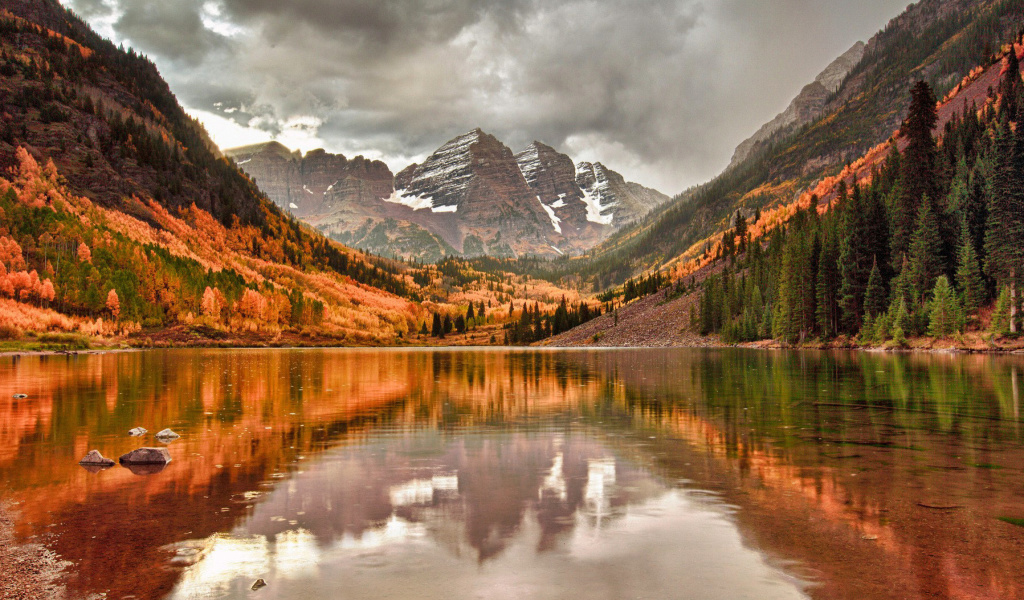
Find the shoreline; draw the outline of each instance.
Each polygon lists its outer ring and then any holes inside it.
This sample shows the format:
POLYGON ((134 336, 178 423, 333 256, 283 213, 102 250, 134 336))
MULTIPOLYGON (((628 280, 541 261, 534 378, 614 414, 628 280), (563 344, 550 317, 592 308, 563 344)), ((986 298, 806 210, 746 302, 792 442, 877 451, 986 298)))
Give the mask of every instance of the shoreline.
POLYGON ((60 559, 52 552, 39 543, 19 543, 14 534, 14 527, 18 517, 18 511, 10 501, 0 501, 0 565, 3 565, 3 572, 0 578, 0 600, 58 600, 66 597, 66 588, 58 582, 70 564, 60 559))
POLYGON ((710 341, 698 344, 679 343, 675 344, 563 344, 542 342, 524 346, 482 345, 459 344, 455 345, 422 344, 356 345, 326 345, 248 344, 229 345, 217 344, 186 344, 79 349, 75 350, 25 349, 11 349, 0 351, 0 358, 31 356, 70 356, 115 354, 162 350, 192 349, 233 350, 321 350, 330 349, 347 350, 398 349, 421 350, 496 350, 500 349, 515 350, 552 350, 593 349, 597 350, 654 349, 702 349, 711 350, 734 349, 791 351, 843 351, 885 354, 952 354, 1005 356, 1024 355, 1024 347, 984 348, 959 346, 935 347, 925 345, 908 347, 812 344, 808 345, 788 345, 772 341, 752 342, 733 344, 710 341))

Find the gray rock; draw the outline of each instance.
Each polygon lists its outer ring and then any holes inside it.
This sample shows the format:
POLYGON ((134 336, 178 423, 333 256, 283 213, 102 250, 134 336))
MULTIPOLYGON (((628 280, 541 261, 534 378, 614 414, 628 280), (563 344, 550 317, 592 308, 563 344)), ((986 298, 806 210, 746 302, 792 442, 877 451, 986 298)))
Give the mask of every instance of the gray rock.
POLYGON ((123 465, 163 465, 171 462, 171 457, 167 448, 160 448, 144 447, 132 451, 119 457, 119 462, 123 465))
POLYGON ((13 395, 14 400, 15 399, 24 399, 28 398, 28 394, 18 393, 13 395))
POLYGON ((156 438, 162 441, 170 441, 178 438, 181 436, 168 428, 161 431, 156 434, 156 438))
POLYGON ((155 474, 160 472, 166 468, 167 464, 125 464, 122 466, 137 476, 146 476, 155 474))
POLYGON ((98 450, 91 450, 87 455, 80 460, 79 465, 85 465, 105 467, 113 466, 116 462, 112 459, 104 457, 98 450))
POLYGON ((134 437, 138 437, 144 435, 149 431, 141 427, 137 427, 129 430, 129 435, 134 437))

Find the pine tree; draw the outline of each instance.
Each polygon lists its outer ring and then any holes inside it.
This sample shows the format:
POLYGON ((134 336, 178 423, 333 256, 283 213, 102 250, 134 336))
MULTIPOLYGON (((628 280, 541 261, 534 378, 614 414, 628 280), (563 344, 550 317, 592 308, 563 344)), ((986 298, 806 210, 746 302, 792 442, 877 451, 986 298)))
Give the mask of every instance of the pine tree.
POLYGON ((864 311, 866 317, 876 318, 884 313, 886 309, 886 304, 885 289, 883 283, 882 278, 877 259, 873 265, 869 278, 865 296, 864 311))
POLYGON ((956 277, 958 287, 962 297, 963 308, 968 313, 974 313, 981 305, 984 300, 985 292, 981 269, 966 222, 962 225, 961 242, 958 257, 958 263, 956 277))
POLYGON ((925 299, 926 294, 931 290, 937 277, 944 272, 942 256, 942 239, 939 229, 939 223, 931 202, 926 197, 921 204, 916 229, 913 236, 910 248, 909 281, 913 289, 915 302, 922 303, 925 299))
POLYGON ((1021 85, 1020 66, 1014 46, 1011 43, 1011 50, 1007 56, 1007 68, 1003 77, 1000 82, 999 92, 1001 97, 1001 105, 1000 112, 1016 119, 1018 108, 1018 101, 1021 85))
POLYGON ((1024 189, 1021 176, 1015 167, 1016 152, 1008 125, 1004 123, 998 127, 995 145, 995 163, 992 169, 985 247, 987 255, 986 272, 998 282, 1009 286, 1010 332, 1016 332, 1016 282, 1024 272, 1024 189))
POLYGON ((891 255, 894 267, 898 268, 903 255, 909 251, 921 203, 925 197, 935 200, 938 196, 936 163, 937 157, 936 143, 931 133, 938 119, 934 94, 930 86, 925 81, 919 81, 911 90, 911 102, 908 115, 901 128, 900 135, 909 141, 901 160, 900 193, 895 199, 891 225, 891 255))
POLYGON ((431 332, 432 337, 440 337, 443 332, 442 327, 442 323, 440 317, 438 313, 434 313, 433 318, 431 332))
POLYGON ((839 332, 839 285, 840 277, 838 261, 839 257, 839 246, 834 229, 826 233, 822 246, 818 262, 817 287, 817 316, 818 330, 823 338, 832 338, 839 332))
POLYGON ((938 337, 948 336, 960 330, 961 310, 955 294, 946 276, 943 275, 937 278, 932 294, 930 305, 928 331, 931 336, 938 337))
POLYGON ((855 185, 844 212, 844 236, 841 243, 839 263, 841 267, 840 305, 842 310, 842 322, 844 330, 852 334, 861 326, 863 318, 863 301, 874 257, 869 253, 871 245, 869 224, 863 206, 861 188, 855 185))
POLYGON ((1010 332, 1010 299, 1009 288, 1005 286, 1000 290, 992 316, 989 327, 989 332, 995 335, 1004 335, 1010 332))

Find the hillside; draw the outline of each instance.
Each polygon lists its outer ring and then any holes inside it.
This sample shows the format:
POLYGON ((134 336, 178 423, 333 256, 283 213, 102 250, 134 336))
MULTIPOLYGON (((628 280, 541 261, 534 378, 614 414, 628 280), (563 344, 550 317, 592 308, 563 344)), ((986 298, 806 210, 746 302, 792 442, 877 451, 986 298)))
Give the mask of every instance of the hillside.
POLYGON ((619 231, 585 258, 561 261, 546 268, 545 277, 582 279, 596 290, 604 290, 646 270, 660 268, 682 256, 687 260, 703 252, 710 238, 732 226, 737 209, 749 219, 757 210, 766 211, 787 203, 886 140, 898 128, 909 103, 908 88, 917 79, 928 81, 941 98, 979 63, 991 64, 993 48, 997 48, 1021 27, 1019 16, 1024 9, 1022 0, 922 0, 910 7, 868 42, 861 59, 826 103, 820 117, 794 132, 779 137, 709 183, 683 193, 635 226, 619 231))
MULTIPOLYGON (((676 285, 663 293, 681 296, 677 309, 657 317, 663 322, 679 321, 685 311, 694 333, 720 336, 726 343, 770 343, 818 346, 872 346, 1011 350, 1020 348, 1020 276, 1024 271, 1024 150, 1024 85, 1020 61, 1024 58, 1024 40, 1016 33, 991 62, 974 69, 939 103, 927 82, 913 84, 907 116, 894 136, 790 203, 757 215, 750 221, 738 214, 733 227, 698 256, 676 262, 676 285)), ((640 321, 649 298, 618 309, 624 322, 640 321)), ((649 345, 665 337, 661 331, 649 328, 634 335, 630 345, 649 345)), ((571 332, 550 343, 576 345, 582 336, 571 332)))
POLYGON ((5 2, 0 23, 0 207, 0 337, 39 347, 77 347, 101 339, 140 344, 404 344, 435 314, 457 318, 472 302, 486 311, 473 325, 494 327, 509 316, 498 307, 514 298, 552 308, 569 292, 525 277, 480 272, 467 265, 418 266, 356 252, 328 239, 280 209, 211 144, 203 128, 185 114, 151 62, 131 51, 114 47, 53 0, 5 2))

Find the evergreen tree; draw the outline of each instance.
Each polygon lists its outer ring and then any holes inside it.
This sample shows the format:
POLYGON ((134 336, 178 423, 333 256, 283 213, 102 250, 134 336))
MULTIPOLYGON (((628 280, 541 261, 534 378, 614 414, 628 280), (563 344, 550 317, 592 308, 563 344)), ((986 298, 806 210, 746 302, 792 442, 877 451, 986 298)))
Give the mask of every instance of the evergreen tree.
POLYGON ((989 332, 995 335, 1004 335, 1010 332, 1010 299, 1009 288, 1005 286, 1000 290, 992 316, 989 327, 989 332))
POLYGON ((942 247, 943 243, 939 228, 939 224, 931 202, 926 197, 921 204, 916 229, 913 236, 910 249, 909 281, 914 291, 915 301, 919 303, 923 302, 927 293, 931 290, 937 277, 944 272, 942 256, 942 247))
POLYGON ((931 133, 938 119, 935 96, 930 86, 925 81, 919 81, 911 90, 911 102, 908 115, 900 130, 900 136, 907 139, 908 144, 901 160, 900 193, 894 200, 891 228, 891 256, 897 269, 903 255, 909 251, 920 207, 926 197, 934 201, 938 196, 936 163, 937 155, 936 143, 931 133))
POLYGON ((886 309, 886 302, 885 291, 877 259, 872 268, 869 278, 865 296, 864 311, 866 317, 876 318, 884 313, 886 309))
POLYGON ((1021 85, 1020 66, 1015 49, 1011 44, 1011 50, 1007 55, 1007 66, 1006 71, 1000 82, 999 92, 1001 97, 1001 105, 1000 112, 1015 119, 1019 108, 1018 101, 1021 85))
POLYGON ((442 327, 442 323, 440 317, 438 313, 434 313, 433 318, 431 330, 431 335, 434 337, 440 337, 443 332, 442 327))
POLYGON ((987 256, 986 272, 998 282, 1009 286, 1009 332, 1016 332, 1016 282, 1024 272, 1024 189, 1021 176, 1015 167, 1016 152, 1008 125, 1004 123, 998 127, 995 148, 995 161, 991 178, 988 217, 985 242, 987 256))
POLYGON ((747 229, 747 223, 745 218, 741 212, 737 210, 736 215, 735 236, 739 238, 738 247, 739 254, 746 251, 747 239, 748 234, 747 229))
POLYGON ((871 244, 870 229, 861 199, 862 195, 860 186, 854 186, 849 202, 844 211, 844 235, 840 248, 841 282, 840 301, 843 329, 852 334, 862 325, 864 296, 867 286, 872 264, 875 259, 870 253, 871 244))
POLYGON ((960 249, 958 255, 958 263, 956 279, 962 298, 963 308, 968 313, 973 313, 979 308, 984 300, 985 293, 983 280, 980 266, 966 221, 965 220, 962 229, 960 249))
POLYGON ((818 329, 822 337, 827 338, 833 337, 838 333, 840 312, 839 307, 839 287, 840 277, 838 261, 839 257, 839 246, 836 233, 834 229, 827 232, 823 241, 818 261, 817 288, 816 292, 817 300, 817 321, 818 329))
POLYGON ((930 304, 929 323, 928 331, 930 336, 939 337, 948 336, 960 330, 961 312, 957 298, 946 276, 943 275, 937 278, 932 294, 932 298, 930 304))

